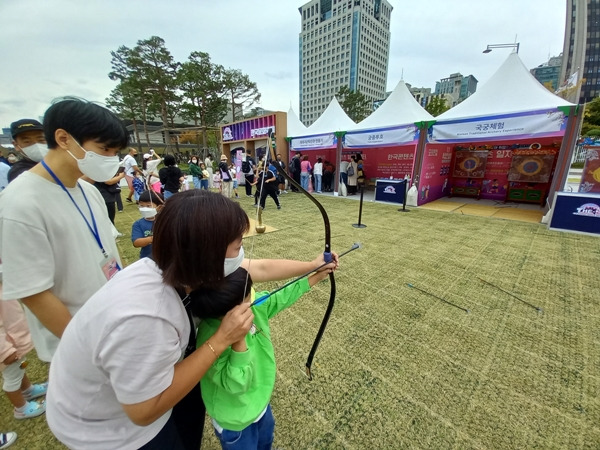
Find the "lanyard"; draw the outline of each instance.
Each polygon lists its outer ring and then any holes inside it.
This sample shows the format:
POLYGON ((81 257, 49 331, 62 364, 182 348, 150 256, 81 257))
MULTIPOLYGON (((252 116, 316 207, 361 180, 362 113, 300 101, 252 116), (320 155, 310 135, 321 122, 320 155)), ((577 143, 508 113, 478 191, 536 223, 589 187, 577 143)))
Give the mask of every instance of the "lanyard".
POLYGON ((93 228, 79 207, 70 193, 63 184, 60 180, 44 161, 42 159, 41 163, 48 172, 52 177, 57 184, 66 192, 72 202, 73 203, 84 220, 90 231, 94 237, 102 252, 105 257, 109 257, 105 250, 102 244, 92 209, 87 198, 83 189, 79 183, 76 183, 80 189, 88 207, 92 221, 93 228))

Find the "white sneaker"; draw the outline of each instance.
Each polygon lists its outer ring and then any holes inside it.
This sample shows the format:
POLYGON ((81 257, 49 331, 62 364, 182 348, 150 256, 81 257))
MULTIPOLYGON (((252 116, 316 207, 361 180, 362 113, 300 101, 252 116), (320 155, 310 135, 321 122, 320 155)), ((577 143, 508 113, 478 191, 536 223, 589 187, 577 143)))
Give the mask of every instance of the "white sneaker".
POLYGON ((0 449, 5 449, 12 445, 16 440, 17 438, 17 433, 13 432, 8 432, 6 433, 0 433, 0 449))

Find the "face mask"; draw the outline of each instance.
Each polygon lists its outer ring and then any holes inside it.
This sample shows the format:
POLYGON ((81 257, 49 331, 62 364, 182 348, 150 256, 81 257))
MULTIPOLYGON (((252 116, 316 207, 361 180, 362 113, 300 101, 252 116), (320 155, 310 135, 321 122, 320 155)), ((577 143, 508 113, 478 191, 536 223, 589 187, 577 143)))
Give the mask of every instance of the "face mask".
POLYGON ((192 160, 193 165, 194 164, 197 164, 197 160, 193 159, 195 160, 192 160))
POLYGON ((17 157, 12 155, 7 158, 7 159, 9 163, 13 164, 18 161, 17 157))
POLYGON ((243 261, 244 257, 244 250, 241 246, 238 256, 233 258, 225 258, 224 267, 224 276, 226 277, 237 270, 241 265, 243 261))
POLYGON ((154 218, 155 217, 157 213, 157 209, 152 207, 139 207, 139 210, 142 217, 146 219, 154 218))
POLYGON ((49 150, 46 144, 37 143, 30 146, 21 149, 26 156, 31 160, 35 162, 40 162, 45 156, 49 150))
POLYGON ((115 155, 110 157, 102 156, 92 151, 85 150, 78 142, 77 144, 85 153, 84 159, 77 159, 71 152, 67 150, 70 155, 76 160, 79 170, 85 175, 95 181, 102 182, 106 181, 115 176, 119 166, 119 157, 115 155))

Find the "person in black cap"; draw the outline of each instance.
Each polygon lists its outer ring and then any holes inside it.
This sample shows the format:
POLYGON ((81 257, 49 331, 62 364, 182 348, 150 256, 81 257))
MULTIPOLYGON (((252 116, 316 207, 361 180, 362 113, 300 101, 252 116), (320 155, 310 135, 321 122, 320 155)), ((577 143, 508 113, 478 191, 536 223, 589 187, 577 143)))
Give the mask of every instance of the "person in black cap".
POLYGON ((30 169, 43 159, 48 150, 46 140, 44 136, 42 124, 36 120, 30 119, 22 119, 12 123, 10 127, 14 147, 20 153, 21 159, 12 165, 8 173, 8 181, 9 183, 22 173, 30 169))

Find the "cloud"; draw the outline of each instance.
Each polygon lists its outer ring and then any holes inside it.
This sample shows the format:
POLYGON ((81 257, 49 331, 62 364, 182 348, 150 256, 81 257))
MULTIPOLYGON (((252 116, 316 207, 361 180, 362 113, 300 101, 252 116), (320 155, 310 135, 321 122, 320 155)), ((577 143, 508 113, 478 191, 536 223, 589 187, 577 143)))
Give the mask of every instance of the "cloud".
MULTIPOLYGON (((43 113, 53 98, 71 94, 102 102, 116 85, 107 75, 110 70, 110 53, 123 45, 133 48, 138 40, 157 35, 162 37, 176 60, 184 62, 192 51, 208 51, 213 62, 243 71, 257 84, 262 94, 261 107, 287 111, 290 101, 298 112, 298 46, 301 21, 298 9, 304 1, 242 0, 221 0, 217 2, 190 0, 105 0, 101 2, 68 0, 20 0, 0 2, 0 14, 3 18, 18 17, 24 10, 36 12, 29 15, 27 21, 5 20, 0 28, 0 50, 5 68, 1 90, 0 126, 5 127, 16 117, 35 117, 43 113)), ((505 0, 501 1, 463 0, 456 2, 430 0, 408 7, 404 1, 392 0, 390 59, 388 73, 388 90, 392 89, 400 79, 403 69, 405 81, 415 86, 434 88, 436 81, 454 72, 473 75, 483 84, 508 56, 508 50, 495 50, 486 56, 481 53, 487 44, 513 42, 516 36, 521 45, 520 56, 527 67, 535 67, 562 51, 566 8, 563 0, 505 0)))

